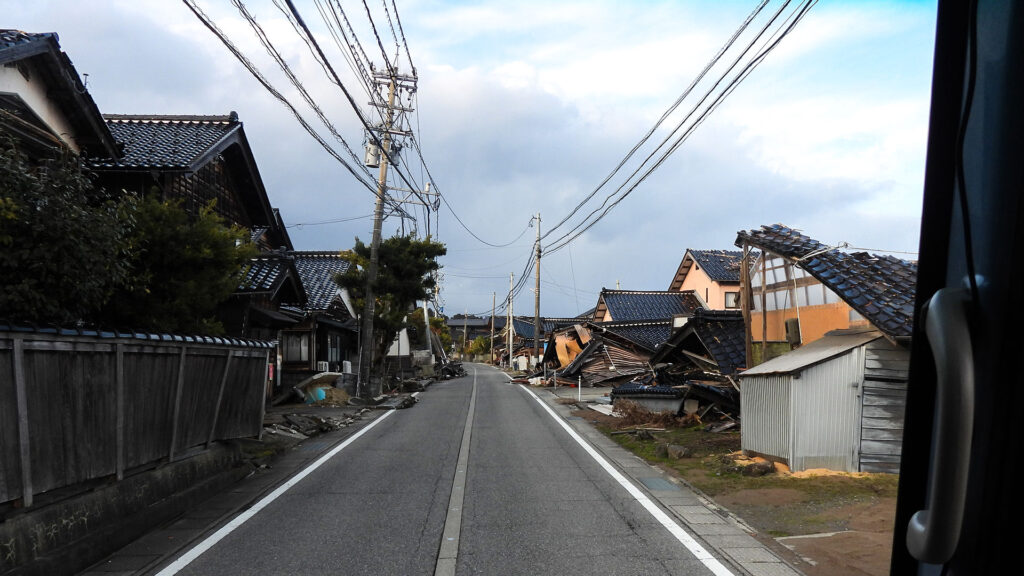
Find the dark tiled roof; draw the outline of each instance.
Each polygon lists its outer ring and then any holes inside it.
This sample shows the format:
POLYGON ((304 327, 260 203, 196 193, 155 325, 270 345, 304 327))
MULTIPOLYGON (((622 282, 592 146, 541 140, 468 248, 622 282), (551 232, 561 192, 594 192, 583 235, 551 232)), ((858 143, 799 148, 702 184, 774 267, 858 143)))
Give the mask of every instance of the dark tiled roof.
POLYGON ((119 161, 97 158, 89 159, 92 168, 149 169, 155 168, 168 169, 191 169, 219 143, 242 126, 235 113, 228 116, 168 116, 104 115, 107 125, 117 141, 124 145, 123 156, 119 161))
POLYGON ((791 259, 802 259, 796 263, 835 293, 873 325, 891 337, 909 337, 912 331, 917 275, 917 263, 885 255, 877 255, 864 252, 848 253, 829 248, 823 244, 781 224, 762 226, 760 230, 740 231, 737 238, 737 246, 746 243, 791 259))
POLYGON ((705 307, 699 297, 691 290, 681 292, 675 291, 642 291, 614 290, 602 289, 598 311, 602 308, 601 303, 610 312, 612 321, 631 321, 669 319, 677 315, 692 315, 696 309, 705 307))
POLYGON ((522 319, 517 317, 513 319, 513 324, 516 334, 525 338, 534 338, 535 326, 533 319, 522 319))
POLYGON ((295 267, 307 295, 308 300, 306 310, 324 311, 330 307, 339 289, 338 285, 334 281, 335 275, 344 273, 349 269, 350 263, 341 257, 338 252, 295 251, 288 254, 294 259, 295 267))
POLYGON ((745 339, 744 331, 745 327, 741 311, 725 311, 699 310, 692 318, 688 320, 688 324, 712 357, 718 365, 721 374, 728 375, 735 373, 737 368, 743 368, 746 364, 745 339))
POLYGON ((604 329, 641 346, 652 352, 662 343, 668 339, 672 331, 671 320, 644 322, 632 322, 628 321, 622 322, 596 322, 589 324, 596 328, 604 329))
POLYGON ((711 280, 722 282, 740 282, 740 264, 742 257, 742 251, 718 250, 689 250, 695 261, 705 272, 711 280))
POLYGON ((15 48, 26 47, 41 42, 45 42, 50 39, 57 41, 58 37, 56 33, 30 33, 18 30, 8 29, 4 29, 0 31, 0 51, 15 48))
POLYGON ((292 263, 289 259, 279 256, 260 256, 250 260, 250 264, 245 276, 239 287, 238 292, 256 293, 273 291, 285 278, 292 263))
POLYGON ((541 317, 542 327, 544 331, 549 333, 557 329, 581 323, 584 321, 579 318, 559 318, 541 317))

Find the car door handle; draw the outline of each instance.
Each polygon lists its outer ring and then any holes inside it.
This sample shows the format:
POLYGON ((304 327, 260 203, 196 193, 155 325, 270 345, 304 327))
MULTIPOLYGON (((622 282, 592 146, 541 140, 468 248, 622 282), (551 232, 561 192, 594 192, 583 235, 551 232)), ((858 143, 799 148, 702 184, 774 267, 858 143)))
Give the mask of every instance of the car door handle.
POLYGON ((927 508, 914 513, 909 523, 906 539, 908 551, 920 561, 933 564, 944 564, 955 552, 960 534, 965 502, 973 432, 974 406, 974 366, 967 312, 969 298, 966 289, 944 288, 935 293, 929 301, 924 315, 926 335, 934 357, 936 372, 936 402, 927 508))

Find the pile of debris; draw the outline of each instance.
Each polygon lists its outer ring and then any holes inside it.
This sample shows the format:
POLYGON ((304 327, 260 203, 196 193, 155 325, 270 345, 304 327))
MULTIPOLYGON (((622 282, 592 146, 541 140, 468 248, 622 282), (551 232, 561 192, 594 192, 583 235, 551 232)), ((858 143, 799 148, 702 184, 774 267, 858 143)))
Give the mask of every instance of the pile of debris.
POLYGON ((333 416, 323 416, 307 413, 303 414, 293 413, 268 415, 265 420, 263 429, 265 434, 284 436, 298 440, 303 440, 316 435, 344 428, 361 419, 362 415, 369 411, 367 407, 356 412, 333 416))

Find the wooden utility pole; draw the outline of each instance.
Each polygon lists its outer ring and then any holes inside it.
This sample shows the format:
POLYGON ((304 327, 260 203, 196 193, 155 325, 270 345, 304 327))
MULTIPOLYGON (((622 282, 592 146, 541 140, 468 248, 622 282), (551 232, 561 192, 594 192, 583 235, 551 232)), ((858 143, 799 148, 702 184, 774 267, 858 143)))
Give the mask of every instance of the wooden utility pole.
POLYGON ((513 322, 513 296, 514 274, 510 272, 510 289, 508 297, 508 316, 506 330, 507 328, 507 350, 509 361, 509 368, 511 368, 512 360, 513 322))
POLYGON ((489 342, 490 358, 490 363, 493 364, 494 362, 494 319, 496 303, 496 293, 492 291, 492 313, 490 319, 490 338, 489 342))
POLYGON ((378 396, 380 392, 377 385, 371 384, 371 371, 374 360, 375 346, 374 337, 375 285, 377 278, 383 216, 384 199, 387 192, 387 177, 394 109, 396 81, 393 73, 388 84, 388 105, 386 110, 384 128, 382 132, 382 146, 383 152, 380 165, 377 195, 375 206, 370 259, 367 269, 367 282, 365 290, 365 299, 361 330, 362 334, 361 341, 363 345, 360 356, 359 383, 359 395, 364 398, 372 398, 378 396))
POLYGON ((539 354, 540 345, 539 342, 540 334, 542 330, 539 312, 540 310, 540 293, 541 287, 540 283, 541 263, 541 254, 540 229, 541 217, 539 211, 536 216, 537 231, 536 232, 536 265, 535 288, 535 306, 534 329, 534 354, 539 354))
POLYGON ((466 352, 468 329, 468 308, 466 308, 464 312, 464 324, 463 339, 462 354, 460 354, 460 358, 461 357, 465 356, 466 352))

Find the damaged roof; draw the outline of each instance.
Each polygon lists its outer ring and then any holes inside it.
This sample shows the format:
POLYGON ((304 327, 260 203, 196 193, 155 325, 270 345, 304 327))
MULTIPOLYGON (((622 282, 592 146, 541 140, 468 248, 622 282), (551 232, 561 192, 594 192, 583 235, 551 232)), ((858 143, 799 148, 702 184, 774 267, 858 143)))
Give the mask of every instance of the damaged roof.
POLYGON ((329 309, 341 290, 334 280, 335 275, 346 273, 350 266, 349 261, 341 257, 339 252, 327 251, 295 251, 288 254, 294 259, 295 267, 308 299, 305 309, 313 311, 324 311, 329 309))
POLYGON ((670 319, 675 316, 691 316, 697 309, 706 308, 705 302, 693 290, 681 291, 639 291, 602 289, 594 316, 595 320, 604 317, 605 312, 609 313, 612 321, 630 321, 670 319))
POLYGON ((235 112, 225 116, 171 115, 125 115, 107 114, 103 117, 115 139, 123 145, 123 156, 118 160, 103 158, 91 158, 92 168, 150 169, 169 169, 194 170, 206 163, 206 159, 219 151, 223 142, 240 130, 242 125, 235 112))
POLYGON ((611 332, 652 352, 661 344, 668 339, 672 331, 672 321, 668 320, 658 321, 637 322, 629 321, 593 322, 587 324, 597 330, 611 332))
POLYGON ((889 336, 895 338, 910 337, 912 330, 917 277, 917 263, 890 256, 859 252, 846 253, 825 245, 802 234, 798 231, 781 224, 762 226, 759 230, 739 231, 736 241, 737 246, 748 244, 773 253, 788 259, 810 274, 832 291, 873 325, 889 336))
POLYGON ((698 310, 684 325, 675 330, 665 344, 658 349, 651 359, 652 365, 664 361, 675 362, 679 357, 677 351, 681 349, 694 349, 699 345, 686 341, 694 339, 706 353, 717 365, 719 373, 723 375, 730 375, 746 366, 745 333, 745 326, 741 311, 735 310, 698 310))
POLYGON ((703 270, 710 279, 715 282, 740 283, 740 266, 742 259, 742 251, 734 250, 701 250, 687 249, 668 290, 679 290, 689 272, 694 265, 703 270))

